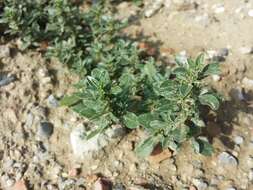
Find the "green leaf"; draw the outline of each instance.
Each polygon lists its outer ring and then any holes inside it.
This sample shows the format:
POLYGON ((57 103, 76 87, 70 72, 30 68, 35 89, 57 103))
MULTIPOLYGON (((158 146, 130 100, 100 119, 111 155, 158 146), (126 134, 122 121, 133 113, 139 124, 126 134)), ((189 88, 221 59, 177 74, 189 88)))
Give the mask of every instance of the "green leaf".
POLYGON ((185 99, 186 95, 187 97, 188 95, 191 91, 193 87, 192 85, 186 84, 181 84, 180 88, 179 91, 180 89, 180 93, 185 99))
POLYGON ((200 153, 200 146, 198 142, 195 138, 192 138, 191 141, 192 146, 194 150, 196 153, 200 153))
POLYGON ((138 118, 140 125, 147 129, 151 127, 150 124, 152 121, 159 119, 159 116, 157 114, 145 113, 146 114, 142 114, 138 116, 138 118))
POLYGON ((157 72, 156 68, 153 62, 154 61, 150 61, 146 63, 144 67, 144 72, 148 77, 149 80, 153 80, 151 79, 155 78, 155 76, 157 72))
POLYGON ((210 107, 210 108, 214 110, 218 110, 219 106, 219 100, 216 98, 217 97, 211 94, 204 94, 199 96, 199 100, 202 105, 206 105, 210 107))
POLYGON ((205 77, 211 75, 218 75, 220 72, 220 68, 219 63, 212 63, 207 65, 206 65, 203 70, 201 74, 204 78, 205 77))
POLYGON ((205 156, 211 156, 213 152, 213 148, 211 144, 210 144, 206 138, 200 137, 196 139, 192 139, 192 144, 193 148, 197 154, 198 153, 203 154, 205 156))
POLYGON ((195 62, 196 66, 200 66, 204 63, 204 59, 205 55, 202 53, 197 57, 195 62))
POLYGON ((205 127, 205 125, 204 121, 199 118, 191 118, 191 120, 196 126, 201 127, 205 127))
POLYGON ((101 133, 102 130, 99 128, 95 130, 94 130, 87 134, 89 135, 86 136, 86 140, 88 140, 92 138, 101 133))
POLYGON ((103 87, 109 84, 110 82, 110 77, 108 71, 104 69, 100 68, 96 68, 92 70, 91 75, 94 78, 98 81, 99 81, 99 84, 103 87))
POLYGON ((124 124, 125 124, 127 128, 134 129, 138 127, 140 125, 139 122, 138 118, 134 113, 128 112, 124 117, 124 124))
POLYGON ((79 97, 75 95, 70 95, 72 96, 64 96, 60 101, 60 105, 63 106, 71 106, 75 104, 79 101, 80 101, 80 98, 79 97))
POLYGON ((158 143, 156 137, 152 137, 154 136, 148 138, 142 142, 136 147, 135 152, 136 152, 138 156, 143 157, 145 157, 151 154, 154 148, 157 144, 158 143))

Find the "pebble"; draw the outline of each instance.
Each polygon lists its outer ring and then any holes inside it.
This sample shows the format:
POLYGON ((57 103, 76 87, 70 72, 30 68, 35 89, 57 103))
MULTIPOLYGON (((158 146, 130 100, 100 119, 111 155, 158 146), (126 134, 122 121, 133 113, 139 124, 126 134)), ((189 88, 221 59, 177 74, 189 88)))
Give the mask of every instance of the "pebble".
POLYGON ((15 81, 16 79, 17 78, 13 75, 8 76, 6 75, 1 75, 1 72, 0 75, 0 87, 5 86, 15 81))
POLYGON ((253 53, 253 48, 251 47, 247 47, 243 46, 245 47, 240 47, 239 50, 240 53, 243 54, 249 54, 253 53))
POLYGON ((231 92, 232 99, 233 98, 236 100, 241 101, 245 99, 244 95, 243 94, 241 89, 232 89, 231 92))
POLYGON ((10 48, 6 45, 0 45, 0 58, 6 58, 10 56, 10 48))
POLYGON ((9 178, 9 179, 6 180, 5 183, 7 187, 9 187, 13 186, 15 182, 14 179, 9 178))
POLYGON ((229 49, 227 48, 222 48, 218 50, 217 55, 221 57, 225 57, 229 55, 229 49))
POLYGON ((48 138, 53 134, 54 128, 52 123, 48 122, 41 122, 38 128, 37 132, 38 136, 48 138))
POLYGON ((253 79, 250 79, 246 77, 245 76, 242 80, 242 84, 246 85, 244 86, 246 87, 253 88, 253 79))
POLYGON ((207 189, 208 185, 208 183, 201 179, 195 178, 192 180, 193 185, 195 185, 196 186, 198 190, 203 190, 207 189))
POLYGON ((159 10, 163 5, 163 0, 154 0, 151 4, 145 11, 144 13, 145 17, 149 18, 150 17, 154 15, 158 10, 159 12, 159 10))
POLYGON ((57 99, 56 99, 54 95, 51 94, 47 99, 48 103, 52 108, 56 108, 59 107, 59 103, 57 99))
POLYGON ((93 189, 96 190, 110 190, 111 189, 110 185, 107 181, 103 180, 100 178, 95 182, 94 187, 93 189))
POLYGON ((70 142, 74 155, 79 158, 84 158, 86 154, 88 154, 91 152, 96 151, 104 147, 107 143, 107 142, 102 139, 105 138, 101 135, 100 137, 99 134, 96 135, 90 139, 86 140, 84 134, 85 136, 86 132, 83 126, 78 126, 74 128, 70 134, 70 142))
POLYGON ((212 75, 212 77, 213 81, 217 82, 221 80, 221 77, 218 75, 212 75))
POLYGON ((238 190, 234 187, 230 187, 225 190, 238 190))
POLYGON ((215 13, 218 14, 223 13, 225 10, 225 8, 223 4, 215 4, 213 7, 215 13))
POLYGON ((241 136, 236 136, 235 138, 234 136, 234 141, 237 145, 241 145, 244 141, 244 138, 241 136))
POLYGON ((218 159, 218 163, 222 165, 229 166, 237 166, 238 164, 237 158, 230 154, 231 153, 225 152, 221 152, 223 153, 219 154, 218 159))
POLYGON ((251 17, 253 17, 253 9, 252 9, 248 11, 248 15, 251 17))
POLYGON ((249 180, 252 181, 253 181, 253 168, 251 169, 250 170, 248 176, 249 180))
POLYGON ((18 180, 12 188, 12 190, 28 190, 28 189, 24 181, 22 180, 19 181, 18 180))
POLYGON ((126 189, 124 185, 120 183, 118 183, 113 186, 113 190, 125 190, 126 189))

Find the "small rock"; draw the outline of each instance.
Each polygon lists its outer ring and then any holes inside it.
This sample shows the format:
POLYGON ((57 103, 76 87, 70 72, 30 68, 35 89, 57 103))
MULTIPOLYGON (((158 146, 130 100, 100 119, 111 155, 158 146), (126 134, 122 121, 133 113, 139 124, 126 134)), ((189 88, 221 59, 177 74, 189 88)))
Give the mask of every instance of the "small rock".
POLYGON ((226 188, 226 190, 238 190, 234 187, 228 187, 230 188, 226 188))
POLYGON ((47 84, 51 82, 51 78, 49 77, 45 77, 41 79, 41 83, 43 84, 47 84))
POLYGON ((233 99, 240 101, 245 100, 245 98, 243 94, 242 89, 232 89, 231 91, 231 95, 233 99))
POLYGON ((37 132, 38 136, 48 138, 53 134, 54 128, 52 123, 46 122, 41 122, 38 128, 37 132))
POLYGON ((242 81, 242 84, 246 85, 244 86, 246 87, 253 88, 253 79, 250 79, 246 77, 244 77, 242 81))
POLYGON ((229 49, 227 48, 222 48, 218 50, 217 55, 221 57, 225 57, 229 55, 229 49))
POLYGON ((54 95, 51 94, 48 98, 47 100, 49 105, 54 108, 57 108, 59 106, 59 102, 58 101, 54 96, 54 95))
POLYGON ((213 8, 215 13, 218 14, 223 13, 225 10, 225 8, 223 4, 216 4, 211 8, 213 8))
POLYGON ((2 58, 6 58, 10 56, 10 48, 6 45, 0 45, 0 60, 2 58))
POLYGON ((80 172, 80 168, 73 168, 69 170, 68 175, 70 177, 77 177, 78 176, 80 172))
POLYGON ((159 11, 159 10, 163 5, 163 0, 156 0, 152 2, 150 6, 146 9, 144 13, 145 17, 149 17, 148 18, 152 16, 158 11, 159 11))
POLYGON ((1 75, 1 72, 0 75, 0 87, 5 86, 15 81, 16 79, 17 78, 13 75, 10 76, 6 75, 1 75))
POLYGON ((237 145, 241 145, 243 143, 244 139, 242 136, 236 136, 234 139, 234 141, 237 145))
POLYGON ((111 189, 111 185, 109 181, 104 180, 100 178, 95 182, 94 187, 93 189, 96 190, 110 190, 111 189))
POLYGON ((28 189, 26 185, 25 181, 21 180, 19 182, 18 180, 12 188, 12 190, 28 190, 28 189))
POLYGON ((218 75, 212 75, 212 77, 213 81, 217 82, 221 80, 221 77, 218 75))
POLYGON ((15 181, 16 180, 10 178, 6 180, 5 183, 7 187, 10 187, 14 185, 15 181))
POLYGON ((119 183, 120 184, 116 184, 113 186, 113 190, 126 190, 125 186, 123 184, 119 183))
POLYGON ((249 180, 252 181, 253 181, 253 169, 250 169, 248 176, 249 180))
POLYGON ((253 17, 253 9, 252 9, 248 11, 248 15, 251 17, 253 17))
POLYGON ((189 190, 198 190, 195 186, 191 185, 189 188, 189 190))
POLYGON ((167 8, 169 8, 170 7, 172 2, 170 1, 172 0, 164 0, 163 3, 163 5, 167 8))
POLYGON ((32 127, 34 119, 34 115, 33 114, 29 112, 27 115, 26 120, 25 127, 30 128, 32 127))
POLYGON ((208 185, 209 184, 201 179, 195 178, 194 178, 192 182, 194 186, 196 186, 198 190, 203 190, 207 189, 208 185))
POLYGON ((85 136, 87 135, 87 132, 82 125, 74 128, 71 133, 70 136, 70 141, 72 148, 73 152, 76 157, 83 158, 91 153, 92 153, 101 149, 107 145, 111 142, 112 142, 119 137, 126 133, 125 132, 124 128, 120 126, 116 125, 112 126, 112 127, 107 129, 104 133, 100 134, 98 134, 87 140, 86 140, 85 136))
POLYGON ((253 48, 251 47, 241 47, 240 49, 239 47, 239 52, 242 54, 249 54, 253 53, 253 48))
POLYGON ((221 152, 223 153, 219 154, 218 159, 218 163, 222 165, 229 166, 233 166, 233 167, 238 165, 238 163, 237 158, 227 152, 221 152))
POLYGON ((157 146, 149 157, 148 160, 153 164, 158 164, 163 161, 170 158, 172 156, 172 152, 168 149, 162 150, 163 149, 159 146, 157 146))

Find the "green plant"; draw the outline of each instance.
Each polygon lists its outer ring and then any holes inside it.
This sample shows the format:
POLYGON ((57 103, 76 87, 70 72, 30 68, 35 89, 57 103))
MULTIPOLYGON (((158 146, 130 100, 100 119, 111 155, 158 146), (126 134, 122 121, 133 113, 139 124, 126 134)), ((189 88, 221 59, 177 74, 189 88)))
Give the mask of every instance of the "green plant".
POLYGON ((120 72, 115 72, 109 73, 107 69, 101 68, 97 68, 92 71, 91 75, 86 77, 77 87, 80 91, 70 96, 66 96, 62 101, 62 104, 69 106, 75 111, 94 122, 99 127, 90 134, 87 139, 101 132, 113 123, 122 123, 128 128, 133 129, 140 127, 147 131, 148 137, 136 147, 136 152, 143 157, 149 155, 157 144, 161 144, 162 148, 169 148, 176 151, 182 143, 190 138, 195 151, 206 155, 210 155, 212 151, 211 146, 206 139, 198 137, 200 133, 200 128, 206 126, 200 117, 200 107, 204 105, 209 106, 212 110, 217 110, 219 106, 219 96, 203 84, 203 79, 211 74, 217 74, 219 70, 218 63, 204 65, 202 53, 195 61, 188 59, 187 63, 179 63, 176 67, 165 72, 159 71, 160 68, 155 66, 154 60, 150 60, 146 62, 141 62, 129 65, 120 72))
POLYGON ((211 155, 212 147, 205 138, 201 137, 201 127, 205 126, 200 115, 200 111, 203 106, 207 106, 214 110, 218 110, 220 98, 216 93, 205 84, 204 78, 212 74, 217 74, 220 66, 216 63, 205 64, 203 54, 199 55, 196 60, 188 59, 185 63, 176 58, 177 63, 175 67, 165 68, 157 65, 154 59, 141 56, 140 51, 136 43, 121 37, 119 32, 127 23, 113 19, 112 15, 107 12, 103 4, 98 4, 86 12, 81 11, 76 3, 65 0, 49 0, 39 1, 25 0, 21 2, 17 0, 4 0, 4 11, 1 17, 1 23, 8 25, 7 33, 21 38, 24 44, 24 48, 33 47, 39 47, 41 43, 46 42, 46 55, 50 57, 54 56, 80 74, 81 81, 76 85, 76 92, 62 99, 61 104, 72 108, 76 112, 93 122, 97 127, 88 134, 87 139, 107 129, 112 124, 119 123, 130 129, 141 127, 146 131, 147 137, 136 148, 136 152, 141 156, 146 156, 150 154, 155 146, 159 143, 164 149, 169 148, 177 151, 183 142, 190 140, 196 152, 206 155, 211 155))

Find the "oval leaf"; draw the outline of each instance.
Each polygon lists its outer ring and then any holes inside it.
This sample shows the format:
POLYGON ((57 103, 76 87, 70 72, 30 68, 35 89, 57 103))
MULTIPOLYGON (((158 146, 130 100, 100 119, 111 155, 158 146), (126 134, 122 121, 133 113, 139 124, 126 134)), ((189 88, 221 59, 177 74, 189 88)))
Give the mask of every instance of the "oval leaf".
POLYGON ((219 100, 214 95, 210 94, 204 94, 200 96, 199 97, 200 102, 202 105, 206 105, 210 107, 211 109, 216 110, 219 108, 219 100))
POLYGON ((137 128, 140 124, 139 123, 138 117, 133 113, 129 113, 131 112, 127 113, 124 117, 124 124, 125 124, 127 128, 133 129, 137 128))
POLYGON ((138 156, 143 157, 145 157, 151 154, 153 150, 157 143, 158 142, 154 139, 156 138, 150 137, 148 138, 141 143, 136 147, 135 152, 136 152, 138 156))

